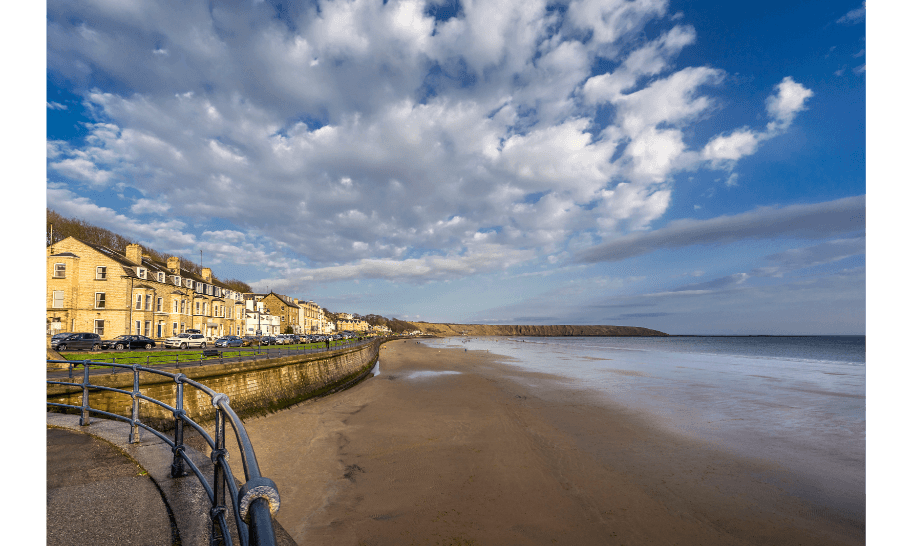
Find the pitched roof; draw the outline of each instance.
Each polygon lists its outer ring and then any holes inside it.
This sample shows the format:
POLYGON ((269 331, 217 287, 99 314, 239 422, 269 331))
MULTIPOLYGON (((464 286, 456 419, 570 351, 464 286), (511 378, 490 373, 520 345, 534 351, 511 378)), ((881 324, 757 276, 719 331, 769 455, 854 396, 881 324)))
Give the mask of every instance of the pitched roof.
MULTIPOLYGON (((124 254, 104 246, 86 242, 72 237, 74 239, 124 266, 124 275, 130 277, 139 278, 134 268, 138 266, 145 267, 149 273, 155 273, 162 272, 169 276, 173 274, 165 262, 156 261, 144 256, 141 258, 141 265, 136 264, 126 258, 124 254)), ((209 284, 224 289, 233 290, 224 283, 214 278, 207 280, 198 274, 182 268, 179 268, 179 275, 183 278, 188 278, 201 283, 209 284)))

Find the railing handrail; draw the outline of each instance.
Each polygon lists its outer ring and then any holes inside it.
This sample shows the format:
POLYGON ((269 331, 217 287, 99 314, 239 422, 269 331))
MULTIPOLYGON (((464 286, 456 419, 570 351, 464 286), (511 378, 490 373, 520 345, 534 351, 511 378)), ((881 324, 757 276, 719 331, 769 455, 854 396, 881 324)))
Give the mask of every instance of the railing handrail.
MULTIPOLYGON (((374 342, 385 338, 372 337, 368 338, 344 340, 334 345, 307 348, 305 343, 303 347, 285 347, 281 345, 252 347, 212 348, 220 351, 217 361, 222 364, 226 359, 236 358, 240 361, 252 356, 254 361, 260 358, 268 359, 272 357, 291 356, 295 354, 311 354, 321 352, 328 352, 343 349, 349 349, 374 342), (238 352, 237 356, 222 357, 223 352, 233 353, 238 352)), ((182 354, 161 356, 155 353, 146 354, 146 361, 147 367, 153 365, 178 367, 182 364, 197 362, 201 365, 205 362, 215 362, 217 357, 205 358, 201 352, 207 349, 189 349, 187 355, 200 355, 181 360, 182 354)), ((122 353, 115 352, 111 362, 101 360, 97 361, 92 361, 92 365, 110 368, 113 374, 115 368, 131 368, 133 365, 115 366, 117 355, 122 353)), ((65 363, 69 364, 82 361, 56 360, 47 360, 48 363, 65 363)), ((154 373, 162 373, 158 370, 148 370, 154 373)))
POLYGON ((230 493, 237 535, 243 546, 274 546, 276 542, 273 519, 280 506, 280 498, 275 482, 261 475, 252 444, 241 420, 230 406, 228 396, 190 379, 182 373, 171 373, 143 366, 91 361, 87 359, 82 361, 48 360, 47 363, 67 363, 73 366, 83 366, 83 379, 81 383, 47 380, 47 384, 81 387, 83 394, 81 406, 51 402, 46 402, 48 406, 81 410, 79 425, 89 425, 89 414, 94 413, 131 423, 129 443, 139 443, 139 428, 148 430, 170 446, 174 455, 171 470, 171 478, 185 476, 184 463, 188 465, 203 487, 210 501, 209 515, 211 522, 210 545, 222 544, 232 546, 232 540, 226 517, 227 507, 225 501, 226 486, 230 493), (215 409, 215 439, 183 411, 183 385, 188 385, 208 394, 215 409), (212 484, 208 483, 200 469, 184 451, 183 428, 185 422, 197 430, 209 445, 214 475, 212 484), (174 407, 139 393, 139 372, 148 372, 174 379, 177 388, 176 401, 174 407), (131 418, 89 407, 89 389, 105 390, 130 396, 132 400, 131 418), (131 369, 134 376, 132 391, 89 383, 89 368, 94 365, 131 369), (139 400, 151 402, 171 412, 175 420, 174 439, 142 422, 139 417, 139 400), (234 476, 228 463, 225 445, 225 420, 227 416, 239 446, 246 482, 238 489, 234 482, 234 476))

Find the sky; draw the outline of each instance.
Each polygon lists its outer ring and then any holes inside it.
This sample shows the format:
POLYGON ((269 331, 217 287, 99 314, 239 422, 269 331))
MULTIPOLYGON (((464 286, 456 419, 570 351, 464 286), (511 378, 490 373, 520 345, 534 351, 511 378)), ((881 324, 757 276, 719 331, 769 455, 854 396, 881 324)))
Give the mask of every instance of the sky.
POLYGON ((866 6, 860 2, 691 2, 667 0, 465 1, 174 2, 103 0, 79 2, 48 0, 46 8, 46 206, 65 216, 82 218, 162 252, 201 261, 219 277, 318 303, 329 310, 435 322, 507 324, 604 324, 642 326, 673 334, 866 334, 866 6))

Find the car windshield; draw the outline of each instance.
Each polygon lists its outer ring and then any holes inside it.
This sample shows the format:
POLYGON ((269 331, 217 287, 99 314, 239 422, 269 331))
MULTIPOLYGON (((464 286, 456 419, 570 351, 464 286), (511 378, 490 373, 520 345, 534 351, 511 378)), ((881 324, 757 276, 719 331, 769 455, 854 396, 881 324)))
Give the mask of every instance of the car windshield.
POLYGON ((182 333, 177 336, 179 338, 186 338, 190 337, 190 334, 184 333, 182 333))
POLYGON ((131 338, 130 336, 122 335, 115 338, 113 339, 118 340, 130 340, 131 338))

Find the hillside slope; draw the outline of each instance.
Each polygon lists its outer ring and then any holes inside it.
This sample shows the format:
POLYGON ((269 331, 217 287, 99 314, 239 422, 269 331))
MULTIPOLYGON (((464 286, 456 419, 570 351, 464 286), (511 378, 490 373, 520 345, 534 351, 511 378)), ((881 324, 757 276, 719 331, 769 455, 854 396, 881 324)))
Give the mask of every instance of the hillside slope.
POLYGON ((638 327, 602 325, 491 325, 412 322, 425 333, 441 336, 456 336, 464 334, 470 336, 607 336, 668 336, 666 333, 646 328, 638 327))

